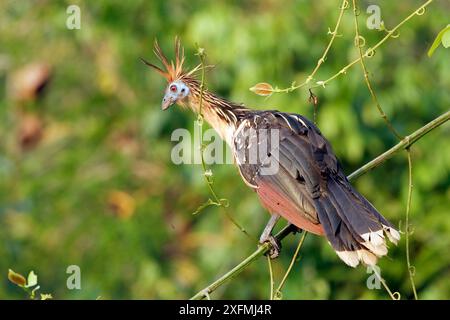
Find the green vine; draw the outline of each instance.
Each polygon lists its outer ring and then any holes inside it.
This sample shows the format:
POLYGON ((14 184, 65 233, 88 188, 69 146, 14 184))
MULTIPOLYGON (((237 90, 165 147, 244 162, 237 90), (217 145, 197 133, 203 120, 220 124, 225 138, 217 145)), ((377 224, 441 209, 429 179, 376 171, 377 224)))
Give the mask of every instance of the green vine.
POLYGON ((204 158, 204 151, 206 147, 203 141, 203 126, 204 120, 202 111, 203 107, 204 94, 205 86, 205 62, 206 56, 205 49, 198 46, 196 55, 199 57, 201 66, 201 75, 200 94, 199 109, 197 121, 200 139, 200 152, 201 164, 203 172, 203 176, 210 193, 213 199, 209 198, 205 203, 201 205, 195 210, 193 214, 196 215, 206 208, 212 206, 221 207, 224 211, 228 219, 242 232, 250 238, 253 238, 232 216, 228 211, 229 203, 228 199, 219 197, 213 187, 212 171, 207 168, 204 158))

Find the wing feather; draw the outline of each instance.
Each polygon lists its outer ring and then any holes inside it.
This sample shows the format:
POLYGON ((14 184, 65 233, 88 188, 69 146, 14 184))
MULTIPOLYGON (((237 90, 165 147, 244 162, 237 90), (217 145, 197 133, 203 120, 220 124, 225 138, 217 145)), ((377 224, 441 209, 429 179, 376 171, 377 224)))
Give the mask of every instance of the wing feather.
POLYGON ((264 131, 277 130, 279 140, 268 142, 269 148, 262 154, 258 154, 257 163, 248 163, 244 161, 237 161, 241 175, 249 186, 254 186, 264 205, 271 211, 279 214, 298 226, 319 234, 324 232, 327 238, 340 257, 350 266, 356 266, 360 261, 371 264, 376 263, 376 257, 387 253, 384 237, 385 232, 389 239, 398 240, 399 234, 387 220, 361 195, 349 183, 330 145, 315 125, 302 116, 274 111, 262 111, 249 114, 241 123, 234 139, 235 151, 249 150, 253 146, 259 145, 261 141, 255 142, 255 133, 263 129, 264 134, 256 134, 260 139, 267 140, 272 136, 264 131), (270 174, 263 174, 263 167, 275 163, 279 169, 270 174), (251 130, 252 139, 246 139, 251 130), (262 190, 258 189, 262 185, 262 190))

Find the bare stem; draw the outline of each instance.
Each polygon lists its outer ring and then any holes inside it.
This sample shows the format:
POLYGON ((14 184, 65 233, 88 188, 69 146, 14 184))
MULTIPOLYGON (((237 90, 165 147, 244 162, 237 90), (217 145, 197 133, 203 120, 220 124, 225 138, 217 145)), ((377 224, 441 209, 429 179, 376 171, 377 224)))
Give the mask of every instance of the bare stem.
POLYGON ((280 283, 280 284, 276 290, 275 294, 276 296, 280 296, 281 295, 281 291, 286 281, 289 274, 290 273, 295 262, 301 249, 307 234, 307 232, 305 231, 299 241, 298 245, 294 254, 292 258, 289 266, 287 270, 280 283))
POLYGON ((394 135, 400 140, 402 139, 401 135, 398 133, 388 118, 381 106, 369 79, 369 74, 365 63, 363 54, 362 49, 365 43, 365 39, 361 36, 359 31, 358 16, 357 10, 356 0, 352 0, 353 6, 354 19, 355 31, 355 46, 357 47, 359 55, 365 82, 367 86, 373 101, 377 108, 382 118, 386 124, 388 128, 392 133, 394 135))
POLYGON ((410 148, 406 148, 408 163, 408 193, 406 211, 406 217, 405 221, 406 227, 405 233, 406 243, 406 257, 408 272, 413 292, 415 300, 418 300, 418 297, 414 280, 415 268, 411 264, 410 260, 409 239, 410 231, 409 218, 411 206, 412 194, 413 183, 412 178, 412 162, 410 148))
MULTIPOLYGON (((199 109, 198 118, 200 142, 201 163, 203 172, 203 175, 208 188, 214 200, 206 203, 217 206, 222 207, 228 219, 242 232, 250 238, 253 239, 253 237, 247 232, 245 228, 240 225, 232 216, 227 209, 228 204, 226 203, 225 199, 220 199, 215 191, 213 187, 213 182, 211 176, 207 174, 207 169, 203 154, 205 146, 203 142, 203 116, 202 112, 203 102, 204 89, 205 85, 205 54, 203 48, 198 48, 198 52, 197 55, 199 56, 201 65, 201 73, 200 96, 199 109)), ((206 206, 202 206, 203 209, 206 206)))
MULTIPOLYGON (((365 43, 365 39, 360 35, 359 30, 358 18, 356 0, 352 0, 354 17, 355 33, 355 46, 357 46, 365 82, 371 95, 373 101, 386 125, 393 135, 397 137, 400 141, 402 138, 400 134, 396 130, 388 118, 381 106, 369 79, 368 71, 364 61, 364 57, 362 52, 362 48, 365 43)), ((408 147, 404 150, 407 152, 408 162, 409 179, 408 196, 406 212, 406 257, 409 276, 415 299, 418 299, 413 276, 413 268, 410 263, 409 240, 409 216, 411 204, 412 184, 412 164, 410 151, 410 147, 408 147)), ((395 299, 386 283, 382 280, 383 285, 391 297, 391 298, 395 299)), ((388 29, 387 32, 391 32, 388 29)))
POLYGON ((450 119, 450 111, 447 111, 416 131, 402 139, 399 143, 360 168, 348 176, 349 180, 353 180, 366 173, 374 168, 378 166, 391 157, 400 150, 408 148, 425 135, 432 130, 438 127, 450 119))
POLYGON ((269 255, 266 256, 267 258, 269 270, 270 282, 270 300, 273 300, 274 296, 274 278, 273 274, 272 263, 271 259, 269 255))
POLYGON ((347 0, 343 0, 341 4, 339 14, 333 31, 331 33, 329 30, 329 34, 331 34, 331 38, 321 57, 317 62, 316 66, 309 76, 307 77, 305 81, 298 85, 291 85, 291 87, 283 89, 273 89, 273 93, 286 93, 291 92, 300 88, 308 84, 312 79, 313 81, 314 76, 325 61, 328 53, 338 33, 338 30, 341 23, 342 17, 344 12, 349 6, 347 0))
POLYGON ((396 292, 393 293, 388 286, 386 282, 377 271, 376 268, 374 268, 372 269, 375 274, 380 282, 381 282, 383 286, 388 293, 391 299, 394 300, 400 300, 400 293, 396 292))
POLYGON ((391 38, 400 27, 416 15, 420 15, 424 14, 426 7, 434 0, 428 0, 411 14, 405 18, 391 30, 387 30, 387 34, 377 43, 372 47, 366 50, 362 57, 357 58, 348 64, 335 74, 329 78, 325 80, 317 81, 315 85, 311 88, 320 87, 325 87, 329 83, 337 78, 341 75, 346 73, 348 69, 354 65, 359 62, 364 58, 369 58, 373 56, 376 50, 390 38, 391 38))

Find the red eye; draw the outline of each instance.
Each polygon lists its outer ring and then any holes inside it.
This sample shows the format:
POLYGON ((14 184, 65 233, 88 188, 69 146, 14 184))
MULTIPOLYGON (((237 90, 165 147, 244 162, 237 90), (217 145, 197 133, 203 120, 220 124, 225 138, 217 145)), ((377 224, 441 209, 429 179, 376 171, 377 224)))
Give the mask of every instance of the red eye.
POLYGON ((175 85, 171 85, 170 87, 170 91, 175 93, 176 91, 177 93, 177 86, 175 85))

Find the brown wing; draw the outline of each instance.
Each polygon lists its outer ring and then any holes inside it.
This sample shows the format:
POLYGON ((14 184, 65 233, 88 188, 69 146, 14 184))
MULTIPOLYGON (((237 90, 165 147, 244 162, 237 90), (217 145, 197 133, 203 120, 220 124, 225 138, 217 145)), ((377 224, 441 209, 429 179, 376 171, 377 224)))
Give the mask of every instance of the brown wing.
POLYGON ((334 157, 325 157, 324 154, 327 150, 327 142, 320 136, 309 137, 313 132, 308 125, 309 121, 297 115, 274 112, 263 112, 254 115, 242 121, 235 137, 235 150, 238 164, 241 174, 247 183, 255 188, 264 206, 272 212, 279 214, 292 223, 301 228, 317 234, 323 234, 323 229, 318 218, 314 204, 313 197, 320 189, 322 179, 320 162, 327 161, 330 163, 325 167, 336 168, 337 162, 334 157), (264 173, 262 168, 277 165, 276 171, 264 173), (258 153, 257 162, 250 163, 249 158, 252 153, 258 153), (267 148, 261 148, 254 150, 256 145, 260 146, 267 142, 267 148), (311 161, 315 153, 322 161, 311 161))
POLYGON ((397 237, 390 223, 386 221, 366 199, 354 190, 348 181, 330 145, 315 126, 305 118, 299 115, 283 113, 275 111, 266 111, 253 113, 241 121, 234 139, 235 154, 240 172, 246 183, 255 189, 264 205, 271 211, 279 214, 299 227, 318 234, 324 233, 333 247, 344 261, 353 266, 361 260, 372 263, 377 258, 365 249, 368 249, 379 257, 387 253, 383 231, 389 232, 391 228, 397 237), (356 253, 348 257, 342 258, 343 252, 356 253), (256 161, 249 161, 256 152, 256 161), (264 170, 276 166, 278 170, 264 170), (259 148, 263 144, 267 144, 267 148, 259 148))

